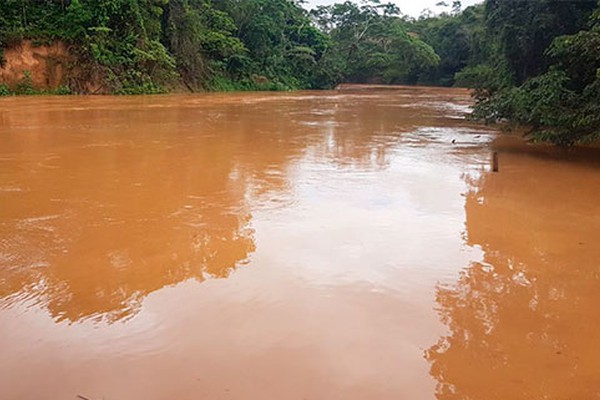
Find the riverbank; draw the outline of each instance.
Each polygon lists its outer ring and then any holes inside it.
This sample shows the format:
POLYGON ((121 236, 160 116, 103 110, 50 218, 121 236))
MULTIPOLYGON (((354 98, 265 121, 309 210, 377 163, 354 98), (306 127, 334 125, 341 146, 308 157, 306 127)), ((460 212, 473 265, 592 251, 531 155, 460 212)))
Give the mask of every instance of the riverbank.
MULTIPOLYGON (((125 91, 117 89, 110 83, 109 71, 105 70, 98 64, 85 59, 79 46, 69 44, 63 41, 55 41, 47 43, 25 40, 3 49, 3 61, 0 67, 0 96, 23 95, 66 95, 71 94, 88 95, 135 94, 174 94, 199 92, 179 79, 174 79, 167 85, 157 88, 153 86, 133 91, 125 91)), ((215 77, 206 82, 204 92, 286 91, 299 90, 271 80, 264 75, 254 75, 249 78, 234 80, 223 77, 215 77)), ((334 87, 339 91, 374 91, 397 90, 409 87, 405 85, 363 84, 343 83, 334 87)))
POLYGON ((38 42, 31 40, 22 40, 2 49, 2 62, 0 66, 0 95, 64 94, 78 93, 85 94, 106 94, 110 92, 99 69, 88 63, 80 56, 77 47, 60 40, 48 42, 38 42))
POLYGON ((62 40, 48 41, 22 40, 0 49, 0 96, 23 95, 65 95, 69 94, 88 95, 100 95, 121 94, 130 95, 207 92, 258 91, 287 91, 292 88, 281 83, 273 81, 262 75, 256 74, 247 78, 235 80, 220 76, 216 76, 195 87, 187 84, 181 76, 173 75, 160 84, 148 82, 141 85, 130 85, 119 81, 116 73, 110 68, 90 59, 80 45, 70 44, 62 40))

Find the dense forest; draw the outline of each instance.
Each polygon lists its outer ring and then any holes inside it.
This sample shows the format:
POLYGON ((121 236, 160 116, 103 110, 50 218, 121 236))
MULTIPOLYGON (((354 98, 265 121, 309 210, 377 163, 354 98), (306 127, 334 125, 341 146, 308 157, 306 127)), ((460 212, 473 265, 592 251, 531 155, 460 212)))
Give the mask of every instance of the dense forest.
MULTIPOLYGON (((415 84, 472 87, 477 101, 473 117, 490 122, 504 121, 529 127, 532 138, 562 144, 592 141, 600 136, 600 6, 596 0, 489 0, 463 10, 458 0, 451 4, 439 3, 447 10, 439 14, 424 13, 420 18, 406 17, 396 5, 378 0, 364 0, 358 4, 348 1, 307 11, 302 0, 1 0, 0 5, 0 66, 3 61, 2 51, 27 39, 40 43, 65 42, 76 55, 80 69, 101 77, 112 92, 124 94, 157 93, 182 87, 192 90, 282 90, 331 88, 340 82, 395 84, 415 84)), ((25 73, 23 84, 15 89, 0 84, 0 93, 33 92, 25 73)), ((63 92, 80 92, 80 87, 73 81, 63 92)))

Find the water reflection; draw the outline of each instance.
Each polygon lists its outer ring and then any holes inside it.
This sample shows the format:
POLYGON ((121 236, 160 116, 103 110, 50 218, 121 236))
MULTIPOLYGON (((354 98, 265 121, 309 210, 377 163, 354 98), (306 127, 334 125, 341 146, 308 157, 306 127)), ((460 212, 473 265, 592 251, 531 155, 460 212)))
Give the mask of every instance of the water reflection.
POLYGON ((218 143, 206 142, 196 148, 172 147, 167 143, 158 143, 141 148, 117 141, 109 145, 70 149, 57 149, 53 159, 45 158, 53 166, 40 165, 33 160, 21 160, 22 171, 15 180, 23 190, 5 195, 1 228, 4 235, 0 244, 3 272, 0 278, 0 302, 5 305, 26 301, 44 303, 55 319, 75 321, 87 318, 104 319, 110 322, 134 315, 146 295, 161 288, 192 278, 199 280, 227 277, 232 269, 244 262, 255 249, 250 213, 244 199, 246 183, 232 172, 231 160, 211 156, 220 151, 218 143))
MULTIPOLYGON (((122 98, 117 107, 114 99, 18 99, 19 104, 2 121, 5 134, 0 162, 2 217, 0 221, 0 308, 20 304, 42 304, 57 321, 91 320, 111 322, 131 317, 140 309, 142 300, 153 291, 190 279, 225 278, 237 267, 245 264, 255 248, 251 211, 262 207, 284 207, 294 203, 293 179, 298 162, 366 170, 385 168, 402 133, 423 122, 423 116, 415 117, 409 108, 399 108, 400 116, 391 108, 400 98, 387 95, 376 102, 368 96, 339 95, 312 96, 298 95, 184 97, 122 98), (273 104, 280 115, 273 119, 273 104)), ((436 124, 434 114, 425 123, 436 124)))
POLYGON ((596 169, 589 166, 597 164, 598 151, 588 151, 577 156, 556 154, 554 150, 531 151, 520 146, 503 148, 501 174, 485 174, 472 183, 472 189, 466 197, 466 240, 468 245, 480 247, 484 252, 483 260, 473 263, 462 271, 456 284, 440 284, 437 289, 437 301, 441 318, 450 332, 426 352, 426 357, 431 364, 431 374, 438 382, 437 399, 580 398, 596 398, 600 393, 600 347, 596 344, 597 328, 600 324, 600 263, 600 249, 596 244, 600 227, 600 215, 597 200, 600 195, 600 183, 596 169))
POLYGON ((598 351, 594 341, 598 325, 599 233, 600 160, 597 151, 581 154, 529 149, 520 142, 494 141, 495 134, 460 119, 470 98, 459 90, 427 88, 378 93, 330 92, 188 96, 0 99, 7 110, 0 118, 0 316, 0 341, 5 362, 0 365, 0 384, 11 398, 73 397, 80 393, 88 398, 221 398, 225 392, 240 398, 272 398, 437 398, 446 399, 593 398, 598 389, 598 351), (500 174, 486 174, 491 146, 500 150, 500 174), (435 292, 443 325, 433 309, 435 292))

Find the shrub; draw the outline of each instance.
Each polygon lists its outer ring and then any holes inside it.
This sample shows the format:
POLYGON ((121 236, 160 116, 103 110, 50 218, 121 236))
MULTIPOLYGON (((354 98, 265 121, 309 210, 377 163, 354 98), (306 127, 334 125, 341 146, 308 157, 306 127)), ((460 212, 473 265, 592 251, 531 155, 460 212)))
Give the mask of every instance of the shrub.
POLYGON ((0 84, 0 96, 8 96, 12 94, 8 86, 9 85, 4 84, 0 84))
POLYGON ((17 84, 15 89, 15 93, 21 95, 33 95, 39 93, 35 90, 32 79, 31 72, 26 69, 23 73, 23 78, 17 84))

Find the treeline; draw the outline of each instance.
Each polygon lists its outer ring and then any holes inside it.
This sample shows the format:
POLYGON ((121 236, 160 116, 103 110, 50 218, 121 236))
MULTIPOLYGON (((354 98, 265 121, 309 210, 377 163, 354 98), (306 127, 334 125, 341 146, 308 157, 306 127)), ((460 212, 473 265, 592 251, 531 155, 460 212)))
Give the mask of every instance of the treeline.
POLYGON ((532 139, 566 145, 596 141, 600 138, 600 3, 595 0, 486 0, 483 4, 460 11, 458 2, 454 2, 453 11, 439 16, 419 19, 412 24, 420 39, 432 46, 441 59, 440 64, 420 77, 423 83, 471 87, 475 89, 476 104, 473 117, 488 122, 505 122, 527 128, 526 132, 532 139))
POLYGON ((597 0, 489 0, 463 10, 459 1, 446 5, 446 11, 437 15, 424 14, 417 19, 404 16, 395 5, 374 0, 362 1, 358 4, 348 1, 307 11, 300 0, 1 0, 0 5, 0 50, 30 38, 40 43, 60 40, 69 44, 77 56, 81 71, 102 79, 113 93, 158 93, 184 84, 189 90, 277 90, 330 88, 341 82, 394 84, 417 84, 473 87, 476 91, 477 103, 474 116, 489 122, 505 121, 530 127, 533 138, 563 144, 595 140, 600 133, 600 9, 597 0))
POLYGON ((218 90, 328 88, 342 81, 369 81, 385 83, 417 82, 418 71, 437 65, 439 58, 431 47, 409 32, 409 24, 401 17, 397 7, 374 0, 358 5, 350 2, 320 8, 311 13, 302 7, 301 1, 283 0, 3 0, 0 4, 0 47, 7 47, 26 39, 33 39, 38 42, 60 40, 73 44, 79 58, 91 70, 99 68, 115 93, 149 93, 160 92, 181 81, 191 90, 211 89, 218 90))
POLYGON ((476 89, 477 103, 474 116, 489 122, 507 121, 513 124, 527 127, 532 139, 566 145, 596 141, 600 136, 600 6, 596 1, 512 1, 488 0, 485 4, 485 26, 492 50, 484 63, 462 72, 462 77, 467 78, 476 89))
POLYGON ((60 40, 69 43, 90 74, 103 75, 113 91, 119 93, 147 93, 160 92, 181 81, 191 90, 295 89, 310 88, 330 88, 341 82, 368 83, 454 85, 455 74, 467 66, 481 61, 485 55, 479 54, 483 41, 483 6, 471 7, 462 12, 458 1, 442 15, 414 19, 403 15, 397 6, 377 0, 363 0, 359 4, 349 1, 307 11, 300 0, 1 0, 0 5, 0 49, 31 39, 39 43, 60 40))

